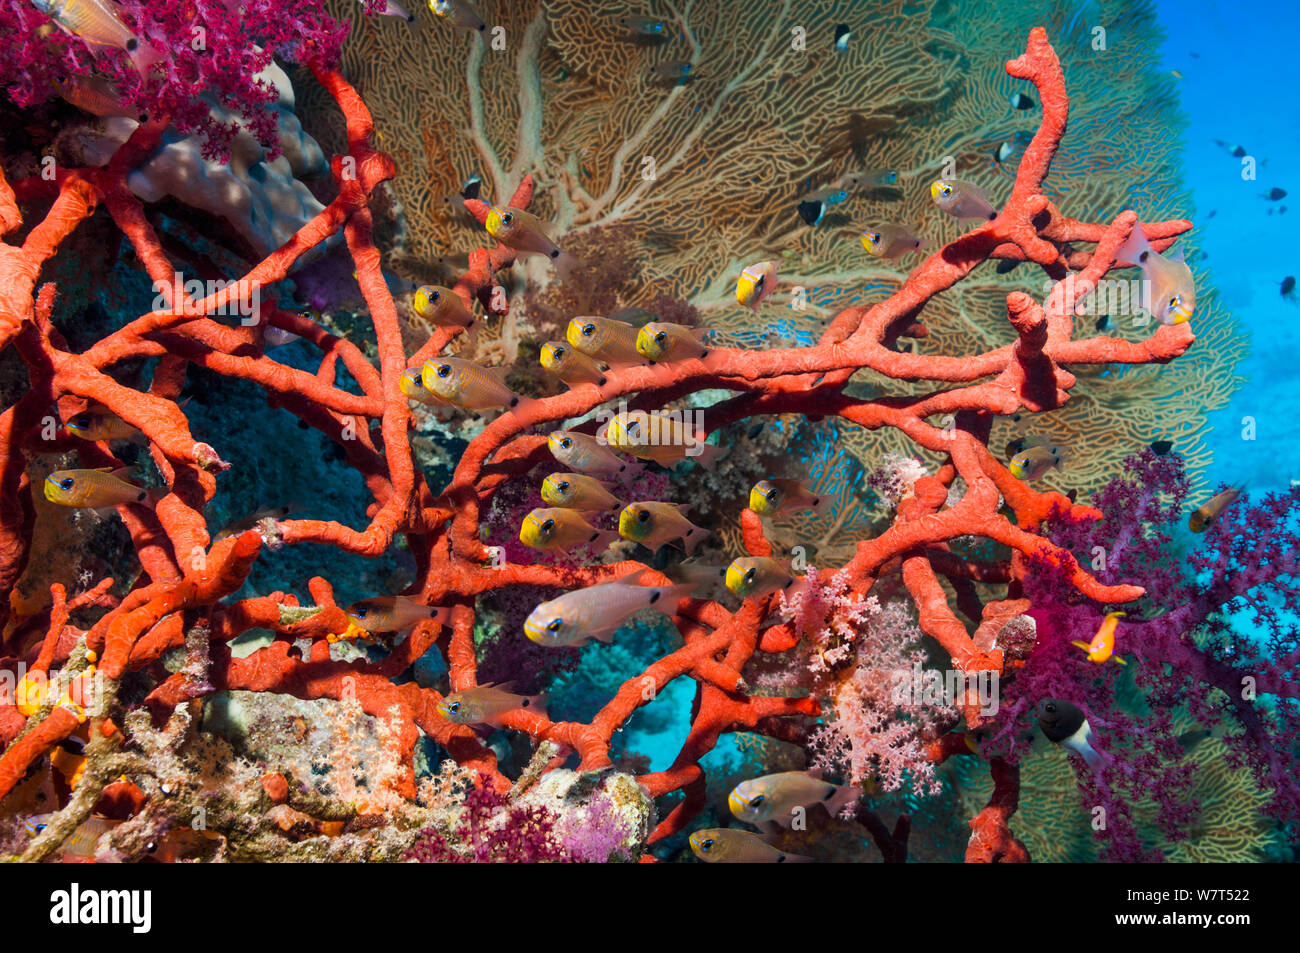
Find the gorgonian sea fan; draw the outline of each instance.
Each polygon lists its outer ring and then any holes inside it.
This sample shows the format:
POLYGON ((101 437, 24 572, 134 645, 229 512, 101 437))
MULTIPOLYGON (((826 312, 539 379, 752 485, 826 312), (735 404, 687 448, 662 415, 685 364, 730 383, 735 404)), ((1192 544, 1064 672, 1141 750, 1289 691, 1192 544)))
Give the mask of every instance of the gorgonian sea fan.
POLYGON ((92 46, 62 29, 28 0, 0 0, 0 32, 8 41, 0 46, 0 80, 11 100, 23 109, 57 97, 60 84, 74 78, 100 77, 109 81, 125 105, 153 117, 167 117, 183 133, 202 133, 208 157, 224 158, 237 131, 235 125, 212 118, 209 107, 215 102, 239 117, 262 144, 277 152, 276 118, 268 106, 277 101, 277 90, 257 76, 277 56, 288 61, 329 68, 336 65, 348 27, 325 14, 318 0, 160 0, 124 0, 113 7, 141 43, 134 62, 123 50, 92 46), (149 64, 143 77, 136 64, 149 64))

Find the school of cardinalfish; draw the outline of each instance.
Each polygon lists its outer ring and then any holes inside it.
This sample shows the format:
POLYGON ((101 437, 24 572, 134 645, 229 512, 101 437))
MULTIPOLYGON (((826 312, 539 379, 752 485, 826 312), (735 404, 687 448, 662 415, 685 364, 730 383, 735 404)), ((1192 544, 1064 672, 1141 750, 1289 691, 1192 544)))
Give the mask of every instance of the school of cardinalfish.
MULTIPOLYGON (((689 556, 709 532, 690 522, 686 505, 657 501, 622 502, 613 490, 644 468, 617 453, 672 468, 689 457, 710 470, 724 451, 670 415, 642 412, 616 414, 593 436, 559 429, 548 437, 549 451, 566 470, 548 474, 540 489, 544 504, 525 516, 518 538, 535 550, 601 549, 621 537, 654 551, 678 541, 689 556), (618 532, 600 529, 589 520, 616 512, 618 532)), ((581 647, 593 640, 608 643, 629 617, 649 609, 672 617, 680 601, 698 594, 701 582, 720 580, 742 600, 792 592, 800 585, 788 563, 771 557, 740 557, 723 568, 682 563, 684 582, 654 586, 639 573, 565 594, 536 606, 523 625, 526 637, 544 647, 581 647)), ((605 387, 612 368, 707 359, 710 330, 659 321, 651 312, 633 308, 608 316, 576 316, 567 325, 564 341, 548 341, 540 351, 541 367, 567 385, 605 387)), ((521 411, 534 402, 507 387, 505 370, 441 355, 403 373, 398 385, 403 395, 422 404, 476 411, 521 411)), ((789 827, 793 817, 820 803, 832 817, 850 808, 864 792, 861 788, 831 784, 810 772, 784 772, 743 782, 730 793, 729 805, 736 818, 763 829, 789 827)), ((1117 255, 1120 261, 1141 268, 1151 290, 1151 311, 1164 325, 1189 321, 1195 309, 1195 289, 1184 259, 1159 255, 1136 227, 1117 255)), ((103 512, 131 504, 153 505, 153 496, 123 469, 56 470, 45 479, 44 494, 51 503, 103 512)), ((122 49, 145 72, 149 54, 104 0, 34 0, 61 28, 95 46, 122 49)), ((447 624, 449 611, 400 594, 363 600, 347 608, 349 628, 335 639, 405 632, 419 623, 447 624)), ((492 238, 519 253, 547 258, 563 279, 576 263, 550 236, 555 226, 522 209, 492 205, 483 224, 492 238)), ((447 695, 437 708, 442 716, 461 725, 498 726, 502 715, 519 710, 545 711, 545 697, 514 694, 508 684, 490 684, 447 695)), ((760 836, 737 828, 694 832, 689 843, 696 856, 707 862, 801 862, 809 859, 776 849, 760 836)), ((762 517, 779 518, 818 508, 823 502, 803 481, 771 478, 752 487, 748 507, 762 517)), ((448 287, 427 284, 414 291, 414 313, 434 326, 474 331, 478 321, 466 300, 448 287)), ((991 221, 999 213, 979 186, 957 179, 936 179, 929 188, 936 207, 963 223, 991 221)), ((866 169, 803 196, 798 211, 808 225, 817 225, 829 206, 845 202, 851 189, 894 186, 897 172, 866 169)), ((1086 719, 1068 703, 1048 699, 1039 708, 1040 725, 1051 740, 1077 750, 1095 767, 1086 719)), ((1040 436, 1029 436, 1008 444, 1009 470, 1015 478, 1034 482, 1065 463, 1066 452, 1040 436)), ((68 432, 89 442, 144 441, 138 430, 105 408, 91 408, 66 422, 68 432)), ((904 224, 883 223, 860 232, 861 246, 873 257, 893 260, 930 244, 904 224)), ((744 268, 736 280, 736 302, 754 312, 779 287, 778 261, 763 261, 744 268)), ((1092 663, 1125 662, 1114 650, 1121 611, 1106 615, 1091 643, 1074 642, 1092 663)), ((110 89, 70 84, 60 94, 98 115, 128 115, 110 89)), ((429 0, 430 9, 450 25, 482 37, 487 25, 466 0, 429 0)), ((65 859, 89 859, 99 838, 120 822, 92 816, 63 846, 65 859)), ((1233 487, 1195 509, 1188 527, 1202 533, 1242 492, 1233 487)), ((161 859, 178 859, 209 838, 204 833, 178 829, 160 847, 161 859)), ((77 786, 85 761, 73 739, 53 761, 69 788, 77 786)), ((217 538, 284 518, 289 509, 262 510, 220 531, 217 538)), ((666 23, 648 18, 625 18, 618 22, 636 36, 667 36, 666 23)), ((672 61, 653 68, 662 76, 684 80, 692 74, 692 64, 672 61)), ((477 177, 454 199, 463 212, 465 198, 478 198, 477 177)), ((382 12, 412 22, 415 17, 391 1, 382 12)))

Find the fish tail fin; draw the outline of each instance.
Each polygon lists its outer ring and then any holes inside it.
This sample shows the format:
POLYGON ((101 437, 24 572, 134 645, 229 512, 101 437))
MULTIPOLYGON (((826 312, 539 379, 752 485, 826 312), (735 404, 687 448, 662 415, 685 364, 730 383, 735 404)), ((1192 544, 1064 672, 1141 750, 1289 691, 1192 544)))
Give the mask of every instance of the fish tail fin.
POLYGON ((429 619, 436 621, 441 626, 450 626, 450 619, 451 609, 444 607, 430 607, 432 611, 430 612, 429 619))
POLYGON ((728 450, 723 447, 700 442, 697 446, 698 452, 693 455, 688 455, 706 470, 711 472, 716 468, 717 462, 728 450))
POLYGON ((1122 261, 1133 267, 1141 267, 1143 255, 1152 251, 1151 246, 1143 231, 1140 221, 1135 223, 1132 232, 1116 252, 1116 262, 1122 261))
POLYGON ((572 279, 574 270, 580 262, 570 253, 564 251, 557 246, 550 255, 550 260, 556 271, 557 275, 561 280, 568 281, 572 279))
POLYGON ((1085 740, 1070 746, 1073 751, 1080 755, 1093 773, 1099 773, 1107 762, 1106 758, 1085 740))
POLYGON ((1111 658, 1120 665, 1126 666, 1129 664, 1125 659, 1118 655, 1112 655, 1111 658))
POLYGON ((662 609, 668 616, 675 613, 679 600, 687 598, 694 598, 696 586, 690 583, 684 584, 676 584, 664 587, 659 587, 660 591, 658 598, 654 602, 655 606, 662 609))
POLYGON ((1077 647, 1086 652, 1091 652, 1091 646, 1087 643, 1076 640, 1072 640, 1071 643, 1073 646, 1077 647))
POLYGON ((525 417, 534 412, 536 407, 540 404, 540 400, 515 394, 506 410, 521 418, 525 417))
POLYGON ((864 788, 860 785, 846 785, 838 785, 832 796, 823 802, 828 813, 833 818, 838 818, 846 809, 855 804, 864 795, 864 788))
POLYGON ((693 555, 696 548, 700 542, 710 535, 709 531, 697 526, 692 525, 683 536, 684 547, 688 557, 693 555))
POLYGON ((524 699, 521 708, 531 712, 535 712, 548 717, 547 708, 550 697, 549 693, 543 693, 535 695, 528 696, 524 699))
POLYGON ((164 54, 158 50, 149 41, 140 41, 137 37, 137 46, 127 54, 132 63, 143 78, 147 78, 148 74, 152 67, 162 59, 164 54))
POLYGON ((609 530, 598 530, 589 543, 592 548, 598 552, 603 552, 612 544, 619 541, 621 537, 617 532, 609 530))
POLYGON ((627 462, 619 472, 618 476, 625 481, 635 479, 642 475, 645 469, 644 465, 637 462, 627 462))

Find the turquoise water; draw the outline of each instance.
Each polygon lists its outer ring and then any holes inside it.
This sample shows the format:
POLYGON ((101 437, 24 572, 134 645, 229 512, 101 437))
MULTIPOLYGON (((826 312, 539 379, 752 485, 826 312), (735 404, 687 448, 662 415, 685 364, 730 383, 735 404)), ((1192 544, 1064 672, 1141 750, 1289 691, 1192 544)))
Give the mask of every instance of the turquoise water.
POLYGON ((1182 156, 1184 180, 1195 201, 1185 214, 1195 222, 1194 238, 1207 253, 1210 278, 1227 308, 1250 335, 1250 353, 1237 370, 1246 382, 1227 408, 1207 415, 1212 428, 1206 440, 1214 453, 1211 481, 1248 481, 1253 492, 1283 489, 1300 474, 1300 448, 1294 438, 1300 395, 1294 383, 1300 346, 1300 306, 1282 299, 1279 286, 1285 276, 1300 274, 1297 238, 1300 233, 1300 113, 1294 106, 1296 37, 1300 32, 1300 4, 1277 2, 1242 5, 1211 0, 1170 0, 1159 4, 1159 16, 1167 36, 1162 45, 1165 68, 1181 73, 1181 106, 1189 118, 1182 156), (1256 181, 1243 180, 1241 160, 1229 152, 1238 143, 1258 160, 1256 181), (1243 417, 1255 418, 1256 440, 1242 440, 1243 417), (1291 194, 1276 203, 1259 196, 1277 186, 1291 194))

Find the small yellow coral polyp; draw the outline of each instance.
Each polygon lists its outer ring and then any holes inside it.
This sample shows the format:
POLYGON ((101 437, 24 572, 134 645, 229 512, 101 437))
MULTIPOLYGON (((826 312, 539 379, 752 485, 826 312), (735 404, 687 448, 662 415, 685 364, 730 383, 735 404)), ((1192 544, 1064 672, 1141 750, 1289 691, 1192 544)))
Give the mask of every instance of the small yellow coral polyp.
POLYGON ((327 642, 333 644, 342 641, 353 641, 360 639, 367 641, 373 641, 373 637, 370 632, 358 626, 354 623, 350 622, 346 630, 342 633, 332 633, 327 636, 327 642))

